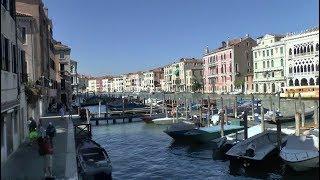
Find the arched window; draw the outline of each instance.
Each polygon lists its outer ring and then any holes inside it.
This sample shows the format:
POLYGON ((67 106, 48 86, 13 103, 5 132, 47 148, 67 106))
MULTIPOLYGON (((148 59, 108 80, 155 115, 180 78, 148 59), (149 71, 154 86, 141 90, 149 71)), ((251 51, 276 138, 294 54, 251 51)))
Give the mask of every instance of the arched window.
POLYGON ((304 65, 304 72, 307 72, 307 67, 308 66, 304 65))
POLYGON ((289 67, 289 73, 292 73, 292 67, 289 67))
POLYGON ((307 86, 308 84, 308 82, 306 78, 302 78, 304 79, 301 79, 301 86, 307 86))
POLYGON ((258 84, 255 85, 256 92, 258 92, 258 84))
MULTIPOLYGON (((284 87, 286 85, 283 83, 281 83, 281 87, 284 87)), ((292 80, 291 79, 291 81, 292 81, 292 80)))
POLYGON ((267 68, 269 68, 269 61, 267 61, 267 68))
POLYGON ((303 72, 303 66, 301 64, 300 68, 300 72, 303 72))
POLYGON ((222 61, 223 58, 222 53, 220 58, 222 61))
POLYGON ((299 48, 297 48, 297 54, 299 54, 299 48))
POLYGON ((232 57, 232 53, 230 51, 229 55, 231 59, 232 57))
POLYGON ((319 44, 317 42, 316 47, 316 51, 319 51, 319 44))
POLYGON ((274 62, 275 61, 271 60, 271 67, 274 67, 274 62))
POLYGON ((292 49, 290 47, 289 51, 289 55, 292 55, 292 49))
POLYGON ((310 52, 310 45, 308 45, 307 48, 307 52, 310 52))
POLYGON ((314 64, 312 64, 311 67, 311 72, 315 71, 314 70, 314 64))
POLYGON ((312 71, 311 70, 310 65, 308 65, 308 72, 312 71))
POLYGON ((299 80, 297 79, 295 79, 295 84, 293 85, 298 86, 299 86, 299 80))
POLYGON ((232 72, 232 65, 230 64, 229 68, 229 72, 232 72))
POLYGON ((265 61, 263 61, 263 68, 265 68, 265 61))
POLYGON ((263 85, 264 89, 264 93, 268 92, 267 91, 267 87, 266 84, 263 85))
POLYGON ((296 71, 296 67, 294 67, 294 73, 298 72, 296 71))
POLYGON ((223 66, 221 66, 221 73, 223 73, 223 66))
POLYGON ((314 79, 312 78, 310 78, 309 83, 309 85, 315 85, 314 79))
POLYGON ((274 94, 275 90, 275 85, 276 84, 272 83, 272 91, 274 94))
POLYGON ((293 86, 293 80, 291 78, 289 81, 289 86, 293 86))
POLYGON ((311 52, 315 51, 314 50, 313 45, 311 45, 311 52))
POLYGON ((306 47, 304 45, 304 53, 308 52, 307 51, 306 47))
POLYGON ((300 71, 300 67, 298 65, 297 67, 297 73, 301 72, 300 71))
POLYGON ((304 53, 303 48, 304 47, 300 47, 300 53, 304 53))
POLYGON ((226 59, 226 54, 224 54, 224 59, 226 59))
POLYGON ((281 61, 281 66, 285 65, 283 63, 283 59, 279 60, 281 61))
POLYGON ((297 52, 295 48, 294 50, 294 54, 298 53, 297 52))

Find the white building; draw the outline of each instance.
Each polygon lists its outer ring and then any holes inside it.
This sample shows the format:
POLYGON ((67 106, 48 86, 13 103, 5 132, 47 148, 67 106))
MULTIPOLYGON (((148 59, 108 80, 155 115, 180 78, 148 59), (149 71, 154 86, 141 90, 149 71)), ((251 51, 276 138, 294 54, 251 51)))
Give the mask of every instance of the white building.
POLYGON ((302 86, 319 84, 319 28, 315 28, 296 34, 290 34, 286 36, 283 40, 285 41, 286 45, 286 65, 285 74, 287 78, 287 86, 302 86))
POLYGON ((258 45, 252 48, 253 55, 254 73, 254 85, 255 93, 273 93, 278 92, 282 89, 280 88, 285 86, 285 78, 284 74, 285 62, 285 42, 281 39, 285 36, 279 35, 266 34, 262 37, 257 38, 257 43, 258 45))
MULTIPOLYGON (((187 58, 183 58, 176 62, 171 64, 164 67, 164 71, 165 91, 170 92, 176 92, 174 91, 181 92, 190 91, 190 89, 187 89, 187 85, 186 78, 187 74, 186 72, 187 70, 196 69, 202 69, 203 63, 201 60, 198 60, 194 58, 191 59, 187 58)), ((202 83, 202 78, 201 78, 200 82, 198 83, 202 83)))
POLYGON ((143 73, 143 77, 141 86, 143 91, 152 92, 159 91, 161 90, 161 86, 160 82, 162 78, 163 80, 163 68, 159 68, 155 69, 152 70, 148 71, 147 71, 143 73))
POLYGON ((112 83, 113 88, 114 92, 124 92, 124 86, 125 88, 124 83, 124 77, 120 76, 118 77, 114 77, 112 83))
POLYGON ((103 90, 102 91, 106 93, 114 92, 113 83, 113 79, 111 78, 103 78, 102 81, 103 90))
POLYGON ((88 81, 87 93, 88 91, 89 93, 92 92, 97 92, 98 88, 97 87, 97 82, 95 78, 90 78, 88 81))

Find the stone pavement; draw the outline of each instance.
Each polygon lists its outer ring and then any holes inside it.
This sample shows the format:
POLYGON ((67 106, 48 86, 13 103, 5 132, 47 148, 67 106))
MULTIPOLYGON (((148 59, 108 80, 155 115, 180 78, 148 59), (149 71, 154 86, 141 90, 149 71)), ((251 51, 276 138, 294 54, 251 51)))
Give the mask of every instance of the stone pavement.
MULTIPOLYGON (((72 120, 67 117, 66 115, 63 119, 58 116, 49 116, 45 117, 42 117, 45 129, 50 121, 56 128, 57 133, 53 140, 53 173, 56 179, 78 179, 76 159, 76 155, 74 137, 74 132, 72 120)), ((9 158, 5 165, 1 169, 1 180, 14 180, 18 179, 29 180, 40 180, 44 178, 44 173, 43 169, 44 165, 44 159, 40 156, 38 152, 38 148, 37 144, 28 147, 27 143, 22 143, 19 147, 9 158)))

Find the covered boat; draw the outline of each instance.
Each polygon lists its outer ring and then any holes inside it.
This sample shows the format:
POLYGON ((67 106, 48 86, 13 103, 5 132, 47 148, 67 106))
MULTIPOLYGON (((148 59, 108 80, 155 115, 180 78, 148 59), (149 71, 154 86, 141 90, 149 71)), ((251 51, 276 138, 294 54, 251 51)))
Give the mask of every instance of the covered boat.
MULTIPOLYGON (((245 140, 241 141, 232 147, 226 154, 228 158, 232 161, 240 161, 240 162, 245 164, 247 167, 257 163, 262 163, 270 158, 271 156, 277 152, 277 132, 272 130, 268 130, 261 133, 257 134, 245 140)), ((287 136, 285 133, 281 132, 281 144, 282 144, 287 141, 287 136)))
POLYGON ((194 123, 192 122, 187 121, 184 121, 176 123, 173 124, 164 131, 167 134, 174 139, 183 139, 184 137, 184 133, 185 133, 190 130, 194 129, 196 127, 194 123))
POLYGON ((283 161, 289 166, 296 171, 305 171, 314 168, 319 167, 319 130, 317 129, 313 130, 311 134, 304 136, 289 136, 286 144, 282 149, 280 153, 280 156, 283 161))
POLYGON ((100 179, 112 179, 112 168, 110 159, 105 149, 100 146, 99 144, 94 141, 90 139, 87 139, 80 142, 77 147, 77 156, 78 168, 80 171, 80 175, 85 178, 92 177, 100 179))

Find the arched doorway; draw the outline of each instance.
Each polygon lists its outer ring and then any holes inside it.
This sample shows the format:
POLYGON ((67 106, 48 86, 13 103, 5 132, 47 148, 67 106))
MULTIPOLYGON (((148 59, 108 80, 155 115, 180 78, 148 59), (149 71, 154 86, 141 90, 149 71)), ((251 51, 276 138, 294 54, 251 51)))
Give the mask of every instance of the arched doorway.
POLYGON ((265 94, 267 91, 267 85, 265 84, 263 85, 264 91, 265 94))
POLYGON ((296 79, 294 84, 295 86, 299 86, 299 81, 300 80, 296 79))
POLYGON ((293 80, 291 78, 289 81, 289 86, 293 86, 293 80))
POLYGON ((276 84, 272 83, 272 91, 274 94, 275 90, 275 85, 276 84))
POLYGON ((302 80, 301 78, 301 86, 307 86, 308 84, 308 83, 307 79, 303 78, 302 80))
POLYGON ((314 79, 312 78, 310 78, 309 83, 309 85, 316 85, 314 83, 314 79))

